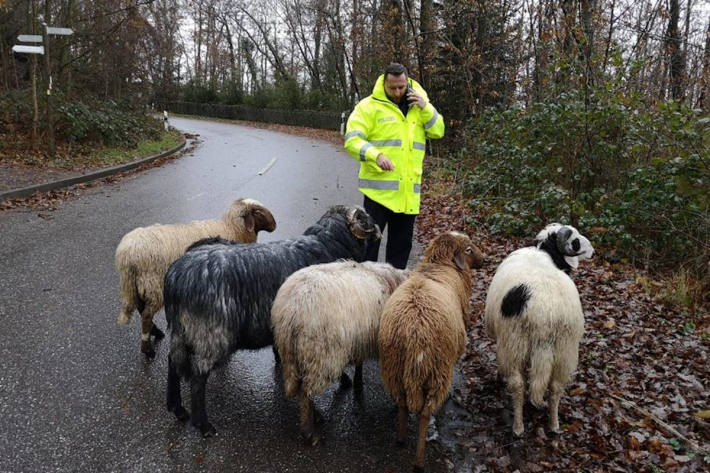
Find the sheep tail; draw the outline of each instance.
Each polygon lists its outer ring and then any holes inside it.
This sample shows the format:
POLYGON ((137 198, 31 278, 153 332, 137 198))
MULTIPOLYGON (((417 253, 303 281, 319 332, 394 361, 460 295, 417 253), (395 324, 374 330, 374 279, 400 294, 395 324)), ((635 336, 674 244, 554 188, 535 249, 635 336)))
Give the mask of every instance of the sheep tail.
POLYGON ((274 331, 274 338, 276 343, 281 361, 285 398, 292 398, 298 395, 300 390, 300 377, 298 366, 298 362, 294 345, 295 341, 289 330, 279 330, 275 326, 274 331))
MULTIPOLYGON (((174 318, 165 317, 173 323, 169 323, 168 327, 170 331, 170 344, 169 357, 170 361, 180 376, 186 379, 190 379, 192 375, 192 368, 190 351, 185 339, 185 332, 184 328, 180 322, 174 318)), ((168 310, 165 311, 167 316, 168 310)), ((170 309, 171 315, 173 311, 170 309)))
POLYGON ((429 400, 428 387, 432 379, 432 375, 430 363, 422 362, 425 356, 429 361, 428 350, 422 350, 416 355, 411 353, 406 357, 404 365, 403 381, 404 393, 409 411, 418 413, 422 411, 429 400))
POLYGON ((142 302, 139 297, 137 286, 137 273, 134 266, 129 264, 125 266, 120 265, 119 258, 117 254, 117 266, 120 277, 121 299, 121 310, 117 320, 118 325, 126 325, 130 322, 133 312, 138 307, 141 311, 142 302))
POLYGON ((530 403, 539 408, 544 406, 544 396, 550 381, 554 360, 554 352, 552 346, 541 347, 533 348, 530 358, 529 384, 530 388, 530 403))
POLYGON ((292 398, 299 394, 300 388, 300 383, 298 371, 296 365, 291 358, 290 362, 285 362, 283 355, 281 355, 282 365, 282 371, 284 383, 285 398, 292 398))

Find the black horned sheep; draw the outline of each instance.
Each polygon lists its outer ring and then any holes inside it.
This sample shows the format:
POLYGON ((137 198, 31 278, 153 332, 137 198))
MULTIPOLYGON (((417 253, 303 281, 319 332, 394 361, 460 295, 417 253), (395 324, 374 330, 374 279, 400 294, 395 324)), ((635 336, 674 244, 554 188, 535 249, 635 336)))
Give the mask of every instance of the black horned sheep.
POLYGON ((213 368, 228 362, 230 355, 239 349, 259 349, 273 344, 273 334, 271 326, 271 306, 279 288, 289 275, 306 266, 343 259, 364 260, 366 241, 380 236, 379 230, 371 217, 359 206, 333 206, 301 236, 293 239, 248 245, 212 240, 197 243, 172 265, 166 274, 164 295, 166 316, 171 336, 167 393, 167 408, 181 420, 191 419, 192 424, 206 437, 217 432, 208 420, 205 405, 205 388, 208 377, 213 368), (183 408, 180 393, 180 377, 189 379, 191 387, 191 415, 183 408))

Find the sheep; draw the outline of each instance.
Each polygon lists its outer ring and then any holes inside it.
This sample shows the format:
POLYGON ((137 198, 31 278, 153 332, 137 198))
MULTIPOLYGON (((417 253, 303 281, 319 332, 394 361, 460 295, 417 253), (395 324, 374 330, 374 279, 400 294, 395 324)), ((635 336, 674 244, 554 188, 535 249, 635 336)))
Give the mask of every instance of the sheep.
POLYGON ((468 311, 471 288, 470 269, 483 266, 483 257, 480 251, 464 233, 448 232, 435 237, 426 249, 422 260, 406 282, 394 291, 386 303, 382 315, 378 340, 381 373, 385 388, 398 406, 397 443, 404 446, 407 435, 407 419, 410 411, 419 414, 418 440, 413 471, 423 471, 426 434, 431 415, 441 407, 451 387, 454 366, 459 357, 464 353, 467 342, 468 311))
POLYGON ((380 238, 380 232, 373 220, 361 207, 333 206, 301 236, 293 239, 248 245, 231 243, 214 239, 198 242, 170 267, 166 275, 164 293, 166 317, 171 336, 168 368, 167 407, 181 422, 191 418, 192 424, 200 430, 203 436, 210 436, 217 432, 208 420, 205 405, 205 390, 208 377, 214 367, 226 364, 231 354, 239 349, 257 349, 274 344, 271 326, 271 305, 281 284, 294 272, 309 265, 345 259, 364 260, 367 239, 380 238), (180 377, 190 380, 191 389, 191 415, 181 406, 180 377))
POLYGON ((535 246, 516 250, 506 257, 498 267, 489 287, 485 303, 484 324, 489 335, 496 340, 499 372, 507 381, 507 386, 512 396, 514 411, 513 434, 519 438, 524 432, 522 416, 526 382, 529 386, 529 399, 535 407, 544 406, 544 394, 549 390, 549 427, 552 432, 559 433, 558 408, 560 397, 572 373, 577 367, 579 344, 584 332, 584 317, 578 292, 568 273, 578 266, 579 261, 592 258, 594 251, 589 241, 572 226, 554 223, 545 227, 537 236, 535 246))
POLYGON ((272 213, 258 201, 251 199, 239 199, 234 201, 221 219, 196 221, 187 224, 157 225, 136 228, 123 237, 115 251, 115 266, 120 276, 121 300, 121 310, 117 320, 120 325, 127 325, 130 321, 133 312, 137 307, 142 319, 141 350, 148 358, 154 357, 155 353, 150 339, 151 335, 160 340, 165 334, 153 324, 153 317, 163 305, 163 288, 164 278, 169 266, 183 254, 189 245, 205 237, 218 236, 246 243, 256 242, 258 231, 265 230, 271 232, 277 227, 272 213))
POLYGON ((341 385, 347 385, 349 380, 343 370, 349 364, 356 364, 355 384, 362 386, 362 361, 377 358, 377 338, 381 313, 386 299, 407 277, 408 271, 397 269, 386 263, 373 263, 337 262, 306 267, 291 275, 279 289, 272 307, 272 321, 275 342, 281 357, 285 394, 287 398, 298 397, 300 402, 300 424, 303 435, 313 446, 320 440, 313 433, 314 417, 313 397, 322 392, 341 375, 341 385))

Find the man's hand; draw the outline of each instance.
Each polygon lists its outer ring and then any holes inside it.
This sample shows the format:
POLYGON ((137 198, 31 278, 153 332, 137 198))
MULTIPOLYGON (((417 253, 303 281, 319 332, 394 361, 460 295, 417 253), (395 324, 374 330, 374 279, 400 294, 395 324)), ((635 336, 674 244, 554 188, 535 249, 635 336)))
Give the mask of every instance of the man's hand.
POLYGON ((418 107, 423 109, 426 105, 426 102, 422 96, 413 91, 407 93, 407 100, 409 105, 417 105, 418 107))
POLYGON ((376 163, 380 168, 381 170, 386 171, 392 171, 394 170, 394 166, 392 162, 384 154, 380 153, 377 157, 376 163))

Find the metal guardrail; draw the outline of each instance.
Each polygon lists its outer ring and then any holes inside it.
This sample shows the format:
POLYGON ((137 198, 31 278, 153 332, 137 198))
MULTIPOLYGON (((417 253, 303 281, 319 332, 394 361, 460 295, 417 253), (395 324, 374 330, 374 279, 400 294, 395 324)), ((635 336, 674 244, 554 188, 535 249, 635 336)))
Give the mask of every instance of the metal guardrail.
POLYGON ((166 110, 173 113, 204 116, 218 118, 275 123, 297 126, 342 131, 344 121, 343 117, 347 118, 348 113, 302 110, 288 110, 256 108, 240 105, 208 104, 185 102, 167 102, 155 104, 157 110, 166 110))

